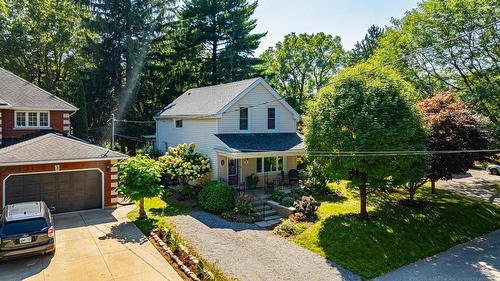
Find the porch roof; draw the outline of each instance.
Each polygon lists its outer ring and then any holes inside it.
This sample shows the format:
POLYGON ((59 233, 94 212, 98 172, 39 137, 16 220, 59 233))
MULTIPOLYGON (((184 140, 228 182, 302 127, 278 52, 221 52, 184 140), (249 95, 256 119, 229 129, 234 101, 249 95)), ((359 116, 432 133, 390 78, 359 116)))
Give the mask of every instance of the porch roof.
POLYGON ((303 141, 303 136, 297 133, 249 133, 245 134, 215 134, 226 146, 230 148, 230 151, 219 151, 225 154, 272 154, 276 153, 289 154, 301 154, 304 152, 305 148, 303 141))

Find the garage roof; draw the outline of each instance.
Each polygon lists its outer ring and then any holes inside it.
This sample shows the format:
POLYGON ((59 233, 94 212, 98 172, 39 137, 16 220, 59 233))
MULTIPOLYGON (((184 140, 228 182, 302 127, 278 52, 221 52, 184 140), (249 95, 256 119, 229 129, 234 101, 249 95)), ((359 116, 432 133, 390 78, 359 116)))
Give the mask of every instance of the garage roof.
POLYGON ((83 142, 57 133, 48 133, 43 135, 26 140, 0 149, 0 166, 26 165, 31 164, 55 163, 62 162, 70 162, 93 161, 126 159, 127 155, 94 145, 83 142))

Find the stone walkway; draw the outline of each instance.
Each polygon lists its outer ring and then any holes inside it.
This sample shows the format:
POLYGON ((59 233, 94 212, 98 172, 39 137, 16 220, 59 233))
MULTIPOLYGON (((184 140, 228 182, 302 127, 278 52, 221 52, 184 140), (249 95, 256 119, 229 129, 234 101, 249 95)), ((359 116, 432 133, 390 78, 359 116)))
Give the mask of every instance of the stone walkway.
POLYGON ((457 193, 465 196, 483 200, 496 205, 500 206, 500 193, 494 191, 491 187, 496 183, 500 183, 500 176, 488 174, 486 171, 472 169, 467 174, 459 175, 454 175, 453 179, 448 181, 439 181, 436 183, 438 188, 457 193))
POLYGON ((395 281, 406 280, 410 281, 431 280, 437 281, 466 280, 474 281, 491 280, 500 280, 500 230, 494 232, 457 246, 434 256, 403 267, 375 279, 374 281, 395 281))
POLYGON ((171 219, 182 236, 207 260, 217 263, 219 267, 229 275, 242 281, 249 280, 313 280, 317 281, 326 280, 330 281, 343 280, 361 280, 358 276, 299 246, 266 230, 261 229, 254 225, 229 222, 209 213, 197 211, 188 215, 176 216, 171 219))

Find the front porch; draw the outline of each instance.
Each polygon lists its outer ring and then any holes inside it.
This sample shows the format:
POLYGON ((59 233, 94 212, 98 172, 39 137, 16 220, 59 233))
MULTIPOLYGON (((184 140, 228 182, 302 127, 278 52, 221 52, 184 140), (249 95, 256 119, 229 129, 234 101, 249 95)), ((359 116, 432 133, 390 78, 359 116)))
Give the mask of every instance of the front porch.
POLYGON ((234 187, 239 190, 248 192, 255 196, 264 193, 270 193, 274 190, 288 190, 299 185, 299 173, 297 167, 297 155, 287 155, 244 158, 231 157, 226 155, 217 155, 218 171, 218 175, 219 181, 224 182, 234 187))

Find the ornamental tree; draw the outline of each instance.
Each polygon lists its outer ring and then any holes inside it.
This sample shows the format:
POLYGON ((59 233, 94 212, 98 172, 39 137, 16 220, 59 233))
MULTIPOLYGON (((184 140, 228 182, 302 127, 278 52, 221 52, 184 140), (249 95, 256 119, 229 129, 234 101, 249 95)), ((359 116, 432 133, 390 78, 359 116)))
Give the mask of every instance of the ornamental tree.
POLYGON ((144 209, 144 198, 150 198, 159 196, 163 190, 163 186, 161 185, 162 167, 158 162, 145 155, 138 155, 120 162, 117 164, 119 172, 119 185, 117 190, 127 198, 135 201, 139 201, 139 218, 144 219, 148 217, 144 209))
POLYGON ((332 85, 321 91, 316 100, 311 106, 305 121, 305 141, 309 155, 317 164, 317 168, 330 180, 343 180, 348 179, 352 181, 352 186, 359 188, 360 194, 360 219, 367 219, 367 190, 391 186, 396 182, 402 182, 397 178, 411 172, 411 160, 408 156, 383 155, 375 155, 343 154, 347 156, 335 156, 327 153, 403 151, 420 150, 425 150, 426 134, 418 111, 405 96, 414 96, 414 89, 395 72, 388 68, 374 67, 367 63, 362 63, 345 70, 332 80, 332 85))
POLYGON ((195 151, 195 144, 191 143, 192 144, 180 144, 176 147, 169 147, 167 155, 160 157, 160 161, 166 173, 172 178, 178 180, 181 186, 187 186, 189 181, 193 181, 198 180, 210 172, 210 159, 204 155, 195 151))
MULTIPOLYGON (((427 150, 432 151, 449 151, 472 150, 481 150, 486 149, 492 140, 486 130, 484 130, 485 124, 483 119, 466 109, 465 105, 457 100, 456 94, 449 92, 442 92, 420 102, 419 106, 424 116, 425 123, 429 127, 430 133, 427 143, 427 150)), ((430 155, 430 162, 426 177, 431 181, 432 193, 435 193, 435 182, 438 180, 448 180, 452 178, 452 174, 464 173, 469 169, 473 167, 474 161, 483 159, 486 155, 485 153, 441 153, 430 155)))

